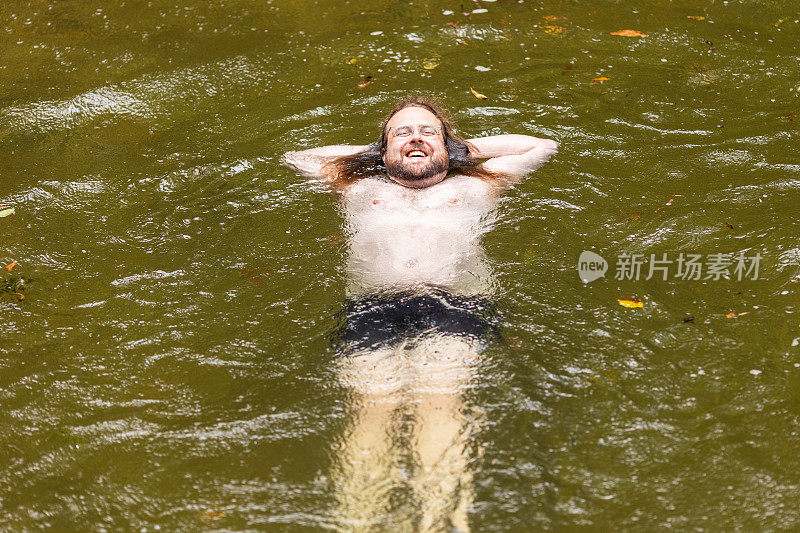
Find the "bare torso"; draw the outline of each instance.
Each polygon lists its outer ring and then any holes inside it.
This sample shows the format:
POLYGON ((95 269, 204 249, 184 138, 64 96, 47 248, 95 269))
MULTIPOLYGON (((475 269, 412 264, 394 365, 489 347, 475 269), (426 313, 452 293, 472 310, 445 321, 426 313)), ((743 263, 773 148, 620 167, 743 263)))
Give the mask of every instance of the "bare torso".
MULTIPOLYGON (((358 179, 343 190, 338 185, 341 174, 325 168, 332 160, 368 151, 370 146, 333 145, 285 154, 286 163, 307 175, 321 177, 342 193, 349 239, 348 281, 347 292, 351 298, 379 293, 429 292, 431 288, 440 288, 451 294, 467 296, 491 296, 494 286, 490 267, 480 243, 481 237, 491 227, 493 210, 502 191, 545 163, 559 149, 555 141, 522 135, 499 135, 468 140, 470 158, 488 160, 479 166, 484 170, 503 175, 505 183, 492 183, 479 178, 460 175, 444 177, 433 176, 425 179, 436 183, 429 185, 387 176, 358 179)), ((389 161, 414 169, 428 159, 436 159, 437 152, 444 149, 441 137, 422 134, 421 118, 408 115, 410 108, 404 108, 386 125, 394 127, 394 120, 413 126, 411 136, 390 138, 385 148, 389 161), (424 148, 429 157, 416 160, 407 149, 409 139, 420 143, 413 146, 424 148)))
POLYGON ((412 189, 401 186, 384 177, 378 177, 359 180, 344 191, 343 200, 349 236, 348 295, 352 297, 389 292, 423 292, 436 287, 456 295, 490 295, 493 285, 491 270, 480 243, 481 236, 490 228, 496 203, 496 195, 492 184, 475 177, 451 176, 436 185, 421 189, 412 189))

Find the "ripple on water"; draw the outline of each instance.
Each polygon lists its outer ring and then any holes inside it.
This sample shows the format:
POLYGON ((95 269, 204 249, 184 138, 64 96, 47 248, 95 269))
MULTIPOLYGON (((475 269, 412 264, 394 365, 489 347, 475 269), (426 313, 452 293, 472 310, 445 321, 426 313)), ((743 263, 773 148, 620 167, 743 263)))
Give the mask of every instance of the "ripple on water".
POLYGON ((42 133, 77 127, 102 115, 126 115, 143 118, 150 118, 153 114, 152 106, 145 99, 122 89, 111 87, 102 87, 65 100, 55 101, 43 101, 5 108, 0 113, 0 120, 5 119, 9 121, 14 131, 42 133))

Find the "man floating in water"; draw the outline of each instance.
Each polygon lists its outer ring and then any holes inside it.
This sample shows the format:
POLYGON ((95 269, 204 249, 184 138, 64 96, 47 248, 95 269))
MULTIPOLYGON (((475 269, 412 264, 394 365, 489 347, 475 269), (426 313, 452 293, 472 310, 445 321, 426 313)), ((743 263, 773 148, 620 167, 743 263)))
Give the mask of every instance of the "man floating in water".
POLYGON ((342 194, 350 232, 349 253, 348 319, 342 332, 343 341, 363 347, 395 341, 431 329, 454 334, 485 335, 490 327, 480 319, 492 294, 491 274, 479 242, 501 192, 547 162, 558 149, 555 141, 523 135, 501 135, 464 140, 456 134, 441 105, 433 98, 411 94, 396 103, 384 121, 379 142, 366 146, 328 146, 285 154, 286 162, 305 174, 321 178, 342 194))
POLYGON ((479 239, 490 227, 495 206, 502 192, 547 161, 558 150, 555 141, 522 135, 503 135, 465 140, 456 135, 441 106, 431 98, 413 95, 397 102, 384 122, 379 142, 366 146, 329 146, 285 154, 286 162, 303 173, 321 178, 342 196, 349 236, 347 303, 339 335, 348 356, 338 361, 341 382, 355 390, 353 420, 336 447, 337 462, 331 475, 339 503, 336 514, 346 530, 469 531, 468 513, 473 500, 470 438, 481 417, 470 413, 462 395, 474 374, 480 350, 496 329, 492 300, 496 284, 479 239))

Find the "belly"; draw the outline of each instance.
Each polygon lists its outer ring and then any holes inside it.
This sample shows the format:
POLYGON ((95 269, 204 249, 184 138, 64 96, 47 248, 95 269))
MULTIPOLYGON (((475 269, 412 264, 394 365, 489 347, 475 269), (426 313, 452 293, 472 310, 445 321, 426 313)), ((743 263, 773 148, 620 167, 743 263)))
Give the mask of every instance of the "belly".
POLYGON ((484 229, 480 220, 451 220, 447 223, 418 215, 416 220, 361 220, 362 224, 351 228, 348 267, 350 295, 359 295, 377 292, 415 292, 424 291, 426 287, 441 288, 451 293, 466 295, 485 294, 491 287, 491 271, 479 241, 484 229))

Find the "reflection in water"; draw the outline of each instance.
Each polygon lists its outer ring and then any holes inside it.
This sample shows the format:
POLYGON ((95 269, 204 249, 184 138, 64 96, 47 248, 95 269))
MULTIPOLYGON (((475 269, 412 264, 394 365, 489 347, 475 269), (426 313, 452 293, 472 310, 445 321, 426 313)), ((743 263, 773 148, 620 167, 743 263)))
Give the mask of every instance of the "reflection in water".
POLYGON ((338 454, 338 466, 335 477, 341 519, 348 530, 373 530, 377 527, 398 527, 402 530, 436 531, 454 527, 461 531, 469 531, 467 512, 473 501, 472 475, 468 467, 470 451, 469 440, 474 427, 465 415, 464 390, 474 372, 481 342, 470 337, 438 333, 404 341, 393 346, 367 350, 339 361, 341 381, 355 391, 351 424, 345 433, 338 454))

